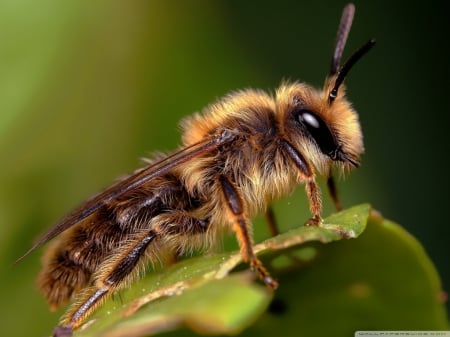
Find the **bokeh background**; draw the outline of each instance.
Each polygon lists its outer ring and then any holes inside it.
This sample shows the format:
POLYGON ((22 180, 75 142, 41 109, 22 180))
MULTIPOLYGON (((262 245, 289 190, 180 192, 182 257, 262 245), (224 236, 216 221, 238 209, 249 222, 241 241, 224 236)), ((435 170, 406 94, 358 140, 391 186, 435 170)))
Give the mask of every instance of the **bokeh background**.
MULTIPOLYGON (((250 86, 271 91, 284 79, 299 79, 320 87, 327 72, 339 17, 345 1, 114 1, 0 0, 0 299, 0 317, 2 336, 46 336, 61 313, 51 314, 34 284, 42 248, 16 265, 12 264, 30 245, 33 239, 79 202, 109 184, 117 177, 138 167, 140 158, 156 150, 171 150, 179 144, 178 120, 233 90, 250 86)), ((349 98, 359 112, 364 132, 366 149, 361 168, 338 184, 345 205, 369 202, 387 217, 398 222, 420 240, 436 265, 446 290, 450 289, 448 201, 450 189, 448 175, 449 82, 448 5, 443 1, 356 1, 356 17, 346 50, 347 56, 370 37, 376 37, 379 43, 352 71, 347 80, 349 98)), ((276 204, 278 218, 284 227, 296 226, 308 218, 303 190, 276 204)), ((257 219, 255 231, 258 238, 265 234, 257 219)), ((332 212, 330 199, 325 197, 326 213, 332 212)))

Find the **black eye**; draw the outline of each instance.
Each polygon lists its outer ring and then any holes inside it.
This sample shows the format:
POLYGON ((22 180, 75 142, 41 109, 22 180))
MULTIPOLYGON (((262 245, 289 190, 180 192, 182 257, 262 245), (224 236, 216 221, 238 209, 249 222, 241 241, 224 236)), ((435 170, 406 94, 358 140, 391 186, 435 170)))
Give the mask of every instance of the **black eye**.
POLYGON ((336 155, 336 151, 338 147, 335 139, 332 133, 327 125, 318 115, 313 112, 309 110, 302 109, 302 110, 297 111, 296 116, 297 116, 297 120, 300 124, 306 130, 316 143, 324 154, 328 155, 332 157, 336 155))

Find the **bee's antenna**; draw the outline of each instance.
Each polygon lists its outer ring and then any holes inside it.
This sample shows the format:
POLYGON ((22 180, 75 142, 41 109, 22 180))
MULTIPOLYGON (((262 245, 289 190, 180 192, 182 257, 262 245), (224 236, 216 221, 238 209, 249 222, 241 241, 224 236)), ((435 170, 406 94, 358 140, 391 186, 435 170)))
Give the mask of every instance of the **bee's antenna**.
POLYGON ((352 24, 354 16, 355 11, 355 7, 351 2, 344 7, 341 18, 336 38, 336 42, 334 50, 332 57, 330 71, 329 75, 330 77, 334 75, 338 72, 343 52, 352 24))
POLYGON ((330 91, 328 99, 331 104, 337 96, 338 89, 344 80, 348 73, 355 63, 375 45, 376 40, 372 38, 356 51, 350 57, 344 64, 339 71, 335 81, 334 88, 330 91))
POLYGON ((371 39, 354 53, 351 56, 344 64, 342 67, 340 65, 344 48, 351 28, 355 11, 355 7, 351 2, 344 7, 336 38, 336 43, 331 62, 329 77, 337 74, 337 76, 333 87, 329 94, 328 100, 331 104, 337 96, 338 89, 344 80, 349 71, 360 58, 373 47, 375 43, 375 39, 371 39))

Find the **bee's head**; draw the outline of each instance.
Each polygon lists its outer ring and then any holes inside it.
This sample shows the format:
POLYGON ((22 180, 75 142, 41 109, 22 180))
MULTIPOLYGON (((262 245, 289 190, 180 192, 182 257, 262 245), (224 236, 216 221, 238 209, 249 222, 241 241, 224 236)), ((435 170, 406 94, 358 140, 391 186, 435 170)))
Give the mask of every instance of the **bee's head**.
POLYGON ((314 165, 322 174, 327 175, 330 171, 331 164, 336 162, 343 170, 359 167, 360 157, 364 150, 362 132, 357 114, 345 96, 345 87, 343 82, 350 69, 364 54, 374 46, 375 40, 371 39, 351 56, 341 67, 340 63, 345 44, 351 25, 354 13, 354 6, 350 4, 345 7, 338 31, 337 40, 332 59, 330 73, 325 82, 324 88, 320 91, 302 83, 284 84, 277 92, 277 108, 279 113, 283 115, 284 134, 314 165))
POLYGON ((331 104, 328 99, 328 92, 317 90, 307 85, 296 82, 296 83, 282 85, 277 92, 277 109, 283 116, 283 134, 317 169, 322 175, 327 175, 333 162, 345 169, 359 166, 360 156, 364 151, 361 129, 357 114, 345 97, 344 87, 343 86, 331 104))

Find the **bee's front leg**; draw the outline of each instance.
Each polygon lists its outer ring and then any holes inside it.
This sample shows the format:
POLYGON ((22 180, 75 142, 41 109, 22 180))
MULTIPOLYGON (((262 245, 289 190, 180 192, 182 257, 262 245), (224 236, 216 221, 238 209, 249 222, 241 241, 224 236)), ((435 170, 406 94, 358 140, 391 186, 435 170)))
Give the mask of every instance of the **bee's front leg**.
POLYGON ((310 205, 310 209, 312 216, 306 223, 307 226, 320 226, 322 222, 321 212, 322 210, 322 205, 320 191, 318 186, 313 176, 305 185, 306 192, 310 205))
POLYGON ((319 226, 322 221, 321 215, 322 209, 322 204, 319 186, 315 180, 315 176, 313 167, 306 159, 304 155, 300 152, 290 143, 284 139, 279 142, 284 150, 285 155, 291 159, 297 168, 300 176, 301 180, 305 182, 305 188, 306 192, 309 202, 309 206, 312 217, 306 223, 306 225, 311 226, 319 226))

